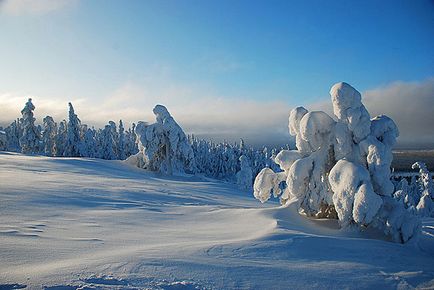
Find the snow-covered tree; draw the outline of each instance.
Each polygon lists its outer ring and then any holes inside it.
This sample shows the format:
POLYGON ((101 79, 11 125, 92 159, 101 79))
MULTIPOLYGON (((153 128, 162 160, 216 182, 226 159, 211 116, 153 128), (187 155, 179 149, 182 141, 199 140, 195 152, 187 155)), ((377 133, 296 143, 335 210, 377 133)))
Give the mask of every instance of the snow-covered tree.
POLYGON ((418 213, 422 216, 434 216, 434 188, 433 181, 431 175, 426 166, 423 162, 417 162, 412 165, 413 169, 419 168, 419 184, 421 195, 418 203, 416 207, 418 213))
POLYGON ((252 179, 253 181, 252 173, 252 169, 250 166, 250 162, 247 156, 243 155, 239 157, 240 165, 241 169, 237 172, 236 176, 237 180, 237 184, 240 188, 244 189, 248 189, 252 188, 252 179))
POLYGON ((67 136, 67 124, 66 120, 62 120, 59 124, 58 126, 57 133, 55 139, 55 156, 56 156, 60 157, 65 156, 65 147, 67 136))
POLYGON ((297 107, 290 112, 289 121, 289 133, 295 137, 297 150, 282 150, 274 159, 283 172, 275 172, 269 168, 264 168, 256 177, 254 187, 254 196, 262 202, 267 201, 271 195, 280 196, 281 203, 285 204, 290 200, 297 203, 300 213, 314 217, 338 218, 342 227, 353 225, 377 227, 400 242, 405 242, 416 236, 420 230, 420 221, 415 215, 393 197, 394 187, 390 177, 390 168, 392 160, 392 148, 399 134, 395 123, 386 116, 377 116, 371 120, 368 112, 362 103, 360 93, 347 83, 338 83, 332 87, 330 93, 337 122, 324 112, 316 111, 308 112, 304 107, 297 107), (284 191, 281 186, 283 182, 287 184, 284 191))
POLYGON ((57 124, 56 124, 51 116, 46 116, 43 120, 43 127, 44 125, 43 131, 42 138, 44 149, 43 148, 43 153, 47 156, 54 156, 55 154, 55 139, 57 131, 57 124))
POLYGON ((101 131, 100 136, 100 155, 99 157, 104 159, 111 160, 115 160, 117 159, 116 148, 116 142, 114 134, 113 127, 111 124, 109 124, 105 126, 105 128, 101 131))
POLYGON ((126 137, 124 128, 122 120, 120 120, 119 123, 118 142, 118 156, 120 160, 125 160, 126 158, 126 137))
POLYGON ((6 135, 7 139, 7 150, 10 151, 17 152, 21 152, 20 140, 22 136, 22 127, 19 117, 18 119, 12 122, 5 130, 6 135))
POLYGON ((83 157, 88 157, 92 158, 96 157, 97 145, 96 139, 95 136, 95 130, 93 129, 88 128, 85 132, 82 138, 82 140, 80 144, 80 155, 83 157))
POLYGON ((156 105, 153 110, 156 117, 156 123, 150 125, 144 122, 139 122, 136 128, 136 132, 139 144, 139 153, 128 158, 128 162, 135 164, 140 167, 169 174, 186 172, 191 173, 195 172, 196 168, 194 154, 185 134, 181 128, 176 122, 165 107, 161 105, 156 105))
POLYGON ((20 140, 20 144, 22 153, 36 153, 39 151, 40 141, 40 135, 38 134, 38 130, 34 123, 35 119, 33 113, 35 107, 32 102, 30 97, 21 112, 22 116, 22 120, 23 134, 20 140))
POLYGON ((0 127, 0 151, 4 151, 7 150, 7 137, 6 133, 3 129, 3 128, 0 127))
POLYGON ((72 103, 68 103, 69 107, 69 118, 67 126, 67 133, 65 143, 64 152, 64 156, 73 157, 80 157, 80 142, 81 144, 80 135, 80 131, 81 123, 79 119, 75 113, 72 103))

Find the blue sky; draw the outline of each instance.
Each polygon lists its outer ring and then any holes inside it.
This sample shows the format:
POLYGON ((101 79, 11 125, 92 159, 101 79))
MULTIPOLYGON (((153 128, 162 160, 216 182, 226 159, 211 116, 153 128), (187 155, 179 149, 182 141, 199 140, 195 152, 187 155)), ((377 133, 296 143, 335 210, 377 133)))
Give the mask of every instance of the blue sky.
POLYGON ((434 5, 432 1, 134 1, 0 0, 0 34, 3 40, 0 46, 0 95, 16 101, 29 95, 41 100, 42 107, 50 105, 54 111, 66 108, 66 100, 73 100, 83 112, 82 119, 91 123, 105 122, 104 118, 123 118, 130 122, 139 119, 137 108, 142 107, 144 119, 151 119, 152 102, 162 102, 185 123, 189 131, 201 133, 212 131, 216 134, 249 135, 254 130, 247 125, 257 121, 265 124, 262 129, 279 124, 280 133, 287 129, 283 115, 293 106, 313 104, 327 100, 329 88, 338 81, 346 81, 362 92, 392 85, 398 82, 424 84, 431 81, 434 74, 434 5), (239 120, 224 113, 235 114, 247 103, 247 111, 257 110, 258 120, 247 113, 239 120), (107 112, 97 118, 88 108, 100 105, 107 112), (234 121, 225 127, 220 126, 218 116, 234 121), (269 110, 282 115, 281 119, 266 123, 273 115, 269 110), (202 122, 208 113, 217 115, 202 122), (239 130, 234 130, 240 122, 239 130))

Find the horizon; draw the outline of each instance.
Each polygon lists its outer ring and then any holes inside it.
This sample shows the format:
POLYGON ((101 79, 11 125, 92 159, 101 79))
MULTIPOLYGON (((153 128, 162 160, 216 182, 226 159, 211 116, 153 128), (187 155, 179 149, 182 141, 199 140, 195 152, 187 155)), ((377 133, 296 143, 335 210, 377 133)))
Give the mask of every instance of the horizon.
POLYGON ((111 120, 117 122, 121 119, 128 124, 142 120, 153 123, 152 107, 159 103, 164 104, 187 133, 210 139, 236 141, 242 138, 250 145, 291 143, 287 128, 289 111, 296 106, 303 106, 310 110, 323 110, 330 114, 329 88, 336 82, 346 81, 362 93, 362 100, 371 115, 385 114, 393 118, 401 131, 396 148, 434 149, 434 116, 431 111, 434 106, 434 19, 434 4, 429 1, 386 1, 379 3, 372 1, 361 3, 342 1, 327 3, 319 1, 272 1, 271 4, 259 1, 218 2, 172 1, 103 1, 58 0, 16 1, 2 0, 0 4, 0 32, 7 40, 0 48, 1 78, 3 85, 0 89, 0 125, 5 126, 17 118, 28 97, 32 97, 36 107, 35 114, 38 124, 48 114, 58 122, 67 116, 67 104, 70 100, 82 122, 99 128, 111 120))

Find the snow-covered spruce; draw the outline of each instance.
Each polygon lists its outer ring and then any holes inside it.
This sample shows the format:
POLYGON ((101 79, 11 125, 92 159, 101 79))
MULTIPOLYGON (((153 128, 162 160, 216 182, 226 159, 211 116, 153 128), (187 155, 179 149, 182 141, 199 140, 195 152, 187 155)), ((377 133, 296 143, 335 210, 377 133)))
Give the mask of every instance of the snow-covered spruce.
POLYGON ((419 168, 419 188, 421 193, 419 201, 416 207, 417 212, 422 216, 434 216, 434 186, 431 175, 426 166, 423 162, 417 162, 412 165, 413 169, 419 168))
POLYGON ((43 146, 43 153, 47 156, 55 156, 55 139, 57 131, 57 124, 56 124, 51 116, 46 116, 43 120, 43 132, 42 136, 43 146))
POLYGON ((183 130, 173 118, 165 107, 161 105, 156 105, 153 110, 156 117, 156 123, 150 124, 143 122, 139 122, 135 130, 137 136, 139 149, 138 153, 129 157, 127 162, 148 170, 161 172, 166 174, 193 173, 197 170, 193 151, 183 130))
POLYGON ((243 155, 239 158, 241 168, 239 172, 238 171, 236 175, 237 181, 237 185, 242 189, 251 189, 252 185, 252 169, 250 165, 250 162, 247 156, 243 155))
POLYGON ((80 157, 80 142, 81 144, 80 131, 81 121, 75 113, 72 103, 68 103, 69 107, 69 119, 66 130, 66 137, 64 151, 63 153, 65 157, 80 157))
POLYGON ((19 141, 22 153, 30 154, 39 152, 40 140, 40 135, 37 128, 34 123, 35 119, 33 113, 35 108, 30 97, 21 112, 22 116, 22 126, 23 130, 22 135, 19 141))
POLYGON ((392 149, 399 134, 397 127, 391 118, 383 115, 370 119, 370 115, 361 101, 361 94, 349 84, 341 82, 334 85, 330 92, 336 122, 324 112, 318 111, 309 112, 304 107, 297 107, 290 112, 289 121, 289 133, 295 137, 297 150, 282 150, 274 159, 283 172, 276 172, 269 168, 264 168, 256 177, 254 185, 254 197, 265 203, 272 195, 280 198, 281 203, 286 204, 289 200, 296 202, 300 213, 316 218, 338 218, 341 226, 344 227, 356 225, 362 227, 372 226, 378 228, 398 242, 406 242, 416 237, 420 231, 420 220, 414 211, 405 206, 403 199, 398 200, 393 197, 403 193, 394 194, 394 186, 390 179, 390 168, 392 160, 392 149))

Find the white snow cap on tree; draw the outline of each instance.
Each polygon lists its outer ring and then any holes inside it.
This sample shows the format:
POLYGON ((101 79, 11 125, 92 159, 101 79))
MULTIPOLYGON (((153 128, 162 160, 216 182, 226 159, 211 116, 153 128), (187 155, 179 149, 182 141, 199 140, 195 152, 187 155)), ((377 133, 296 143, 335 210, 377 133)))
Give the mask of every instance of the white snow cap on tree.
POLYGON ((37 128, 34 123, 35 119, 33 113, 35 108, 30 97, 21 112, 22 114, 22 122, 23 134, 20 139, 20 145, 23 153, 36 153, 39 151, 40 141, 40 137, 37 128))
POLYGON ((139 145, 139 153, 127 159, 127 162, 132 163, 140 167, 169 174, 195 173, 196 167, 194 154, 186 136, 182 129, 176 122, 165 107, 161 105, 156 105, 153 110, 156 117, 156 123, 149 125, 144 122, 140 122, 135 129, 139 145))
POLYGON ((406 210, 403 202, 399 203, 393 199, 394 187, 390 179, 390 168, 392 160, 392 148, 399 134, 397 127, 393 120, 383 115, 370 119, 369 113, 361 101, 361 94, 349 84, 341 82, 334 85, 330 91, 336 122, 324 112, 308 112, 304 107, 297 107, 290 112, 289 121, 289 131, 296 139, 297 150, 283 150, 273 159, 283 171, 276 173, 269 168, 264 168, 255 179, 254 188, 254 196, 262 202, 268 200, 272 193, 280 198, 282 205, 291 200, 297 202, 300 213, 319 218, 338 218, 342 228, 349 225, 374 226, 382 230, 396 241, 405 242, 416 236, 420 230, 420 220, 411 212, 406 210), (286 189, 282 192, 280 182, 286 181, 286 189), (405 217, 405 221, 394 218, 398 214, 405 217))
POLYGON ((252 185, 252 169, 250 165, 250 161, 248 157, 244 155, 241 155, 239 159, 241 168, 240 171, 238 171, 236 175, 237 181, 238 186, 243 189, 251 189, 252 185))

